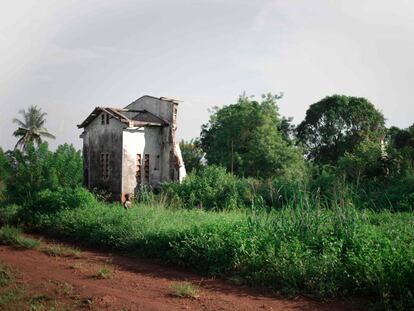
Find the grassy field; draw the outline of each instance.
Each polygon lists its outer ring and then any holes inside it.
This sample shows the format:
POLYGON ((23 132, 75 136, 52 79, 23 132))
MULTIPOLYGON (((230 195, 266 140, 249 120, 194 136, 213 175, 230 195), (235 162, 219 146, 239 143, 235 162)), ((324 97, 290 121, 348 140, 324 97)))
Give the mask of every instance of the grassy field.
MULTIPOLYGON (((413 308, 414 276, 414 242, 413 235, 414 217, 413 213, 400 213, 359 211, 352 206, 334 207, 327 209, 311 208, 300 204, 269 212, 240 210, 213 212, 198 210, 171 209, 155 205, 136 205, 133 209, 126 211, 119 206, 97 202, 93 205, 71 209, 61 209, 54 213, 38 213, 30 215, 31 221, 25 223, 26 228, 69 240, 80 241, 86 245, 119 251, 134 255, 159 259, 191 268, 205 275, 217 275, 256 287, 272 290, 287 295, 305 294, 324 299, 341 296, 363 296, 379 301, 382 308, 406 310, 413 308)), ((2 209, 0 219, 3 223, 16 221, 25 211, 15 205, 2 209)))

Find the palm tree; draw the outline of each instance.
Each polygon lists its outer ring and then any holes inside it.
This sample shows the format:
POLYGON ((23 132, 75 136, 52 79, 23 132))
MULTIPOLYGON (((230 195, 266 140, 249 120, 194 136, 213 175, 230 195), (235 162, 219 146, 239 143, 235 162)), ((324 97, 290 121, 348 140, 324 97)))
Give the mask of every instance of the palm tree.
POLYGON ((15 148, 21 147, 24 151, 29 143, 35 143, 38 145, 42 143, 42 138, 44 137, 48 138, 55 139, 55 136, 49 133, 47 129, 44 126, 46 122, 45 116, 46 118, 47 113, 42 112, 39 107, 31 105, 27 111, 21 109, 19 112, 23 117, 23 121, 16 118, 13 119, 13 122, 18 124, 19 128, 13 133, 14 137, 19 137, 18 143, 17 141, 15 148))

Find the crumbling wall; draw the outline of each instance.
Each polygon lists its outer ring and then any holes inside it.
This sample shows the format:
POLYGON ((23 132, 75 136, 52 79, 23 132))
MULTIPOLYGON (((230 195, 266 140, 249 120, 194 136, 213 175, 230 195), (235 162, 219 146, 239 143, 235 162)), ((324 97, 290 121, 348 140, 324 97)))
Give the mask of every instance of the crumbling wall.
POLYGON ((101 189, 113 194, 113 199, 118 199, 121 193, 122 167, 122 132, 123 124, 114 119, 110 119, 109 124, 101 124, 101 118, 99 114, 85 129, 84 137, 85 155, 83 156, 88 158, 88 172, 84 174, 88 174, 88 187, 91 191, 95 188, 101 189), (101 153, 109 153, 109 178, 105 179, 102 178, 101 163, 101 153))

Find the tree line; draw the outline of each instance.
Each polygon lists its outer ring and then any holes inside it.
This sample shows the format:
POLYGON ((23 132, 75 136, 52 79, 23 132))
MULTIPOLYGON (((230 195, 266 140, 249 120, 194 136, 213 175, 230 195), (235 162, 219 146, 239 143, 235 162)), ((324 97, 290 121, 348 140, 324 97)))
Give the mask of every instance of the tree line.
POLYGON ((200 137, 189 141, 181 141, 181 147, 185 163, 188 171, 198 170, 205 164, 222 166, 239 177, 250 177, 267 178, 276 176, 292 178, 302 177, 311 166, 341 166, 350 177, 357 175, 375 176, 403 173, 411 170, 414 157, 414 125, 407 129, 400 129, 396 127, 386 128, 384 115, 371 103, 365 98, 340 95, 329 96, 310 106, 303 121, 296 126, 292 124, 292 118, 280 117, 277 104, 278 95, 266 94, 259 100, 242 95, 235 104, 214 109, 208 122, 202 126, 200 137), (360 169, 358 173, 351 171, 351 162, 356 165, 353 169, 360 169), (362 160, 366 169, 359 166, 362 160))
MULTIPOLYGON (((274 196, 282 196, 284 201, 297 196, 298 191, 318 194, 331 199, 339 190, 350 189, 353 197, 366 206, 377 206, 399 210, 411 210, 414 203, 414 125, 406 129, 385 126, 385 117, 374 105, 364 98, 340 95, 328 96, 310 106, 303 121, 295 126, 291 119, 280 115, 277 103, 282 95, 266 94, 257 99, 242 94, 236 103, 219 108, 214 108, 207 123, 201 126, 200 137, 180 143, 185 165, 190 174, 187 184, 178 187, 165 185, 165 189, 176 197, 205 197, 196 189, 206 189, 205 185, 210 183, 212 188, 224 188, 229 193, 236 191, 237 195, 229 198, 228 202, 242 202, 255 200, 249 195, 251 186, 269 205, 274 206, 274 196), (270 191, 266 188, 268 184, 279 189, 270 191)), ((60 187, 81 185, 82 161, 80 153, 72 146, 62 145, 53 153, 43 143, 44 138, 55 138, 45 128, 46 114, 34 105, 26 111, 19 111, 24 118, 13 120, 20 127, 13 133, 18 139, 15 150, 0 151, 0 196, 12 196, 18 201, 31 198, 42 189, 56 189, 60 187)), ((210 203, 220 205, 220 194, 212 190, 212 195, 204 201, 218 197, 210 203)))

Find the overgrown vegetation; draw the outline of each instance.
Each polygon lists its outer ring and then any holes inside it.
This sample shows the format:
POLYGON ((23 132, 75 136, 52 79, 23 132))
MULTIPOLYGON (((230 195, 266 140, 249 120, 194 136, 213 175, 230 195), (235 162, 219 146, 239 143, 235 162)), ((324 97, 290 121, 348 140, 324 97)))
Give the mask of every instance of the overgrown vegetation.
POLYGON ((38 248, 40 245, 40 241, 29 238, 24 237, 21 230, 17 228, 8 226, 2 226, 4 227, 0 227, 0 243, 5 245, 9 245, 16 248, 31 249, 38 248))
MULTIPOLYGON (((384 117, 365 99, 342 96, 329 97, 311 106, 304 121, 299 127, 292 126, 291 119, 279 116, 276 103, 277 96, 267 95, 259 102, 243 95, 236 104, 216 109, 202 131, 200 140, 182 142, 183 154, 189 161, 192 172, 180 183, 164 183, 158 195, 142 190, 138 197, 140 201, 129 210, 124 210, 119 204, 102 203, 103 195, 96 196, 81 187, 82 167, 80 152, 67 145, 59 146, 55 152, 49 151, 46 143, 35 147, 28 143, 24 152, 14 150, 0 153, 0 223, 3 227, 0 231, 3 243, 20 245, 21 232, 6 225, 19 225, 29 230, 93 246, 161 260, 191 268, 203 274, 220 276, 287 295, 306 294, 322 299, 358 295, 371 298, 385 309, 409 310, 414 308, 414 230, 414 129, 384 128, 384 117), (386 139, 381 145, 380 138, 386 139)), ((113 272, 106 266, 96 272, 99 278, 111 277, 113 272)), ((54 256, 68 253, 56 246, 47 251, 54 256)))
MULTIPOLYGON (((55 213, 48 214, 40 213, 35 215, 30 229, 58 237, 82 242, 87 245, 153 258, 159 258, 165 261, 189 267, 203 274, 237 278, 252 286, 276 290, 287 295, 304 293, 325 299, 345 295, 362 295, 380 300, 383 307, 403 310, 413 306, 412 298, 414 271, 414 242, 412 235, 413 213, 374 212, 355 208, 350 199, 326 209, 315 202, 300 201, 289 204, 280 209, 267 212, 257 205, 253 211, 240 210, 213 212, 197 209, 190 210, 141 205, 127 211, 114 204, 95 202, 90 206, 71 209, 61 209, 55 213)), ((98 274, 106 278, 106 270, 98 274)))

